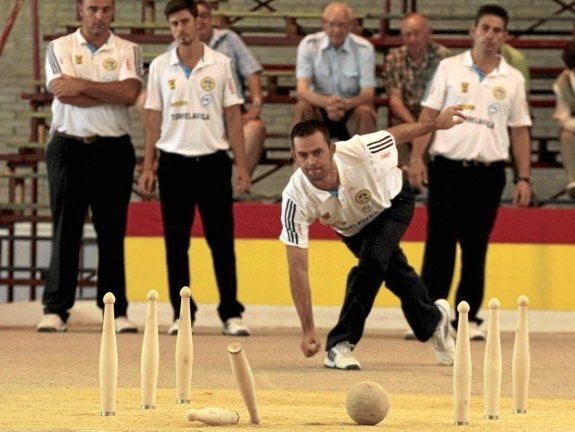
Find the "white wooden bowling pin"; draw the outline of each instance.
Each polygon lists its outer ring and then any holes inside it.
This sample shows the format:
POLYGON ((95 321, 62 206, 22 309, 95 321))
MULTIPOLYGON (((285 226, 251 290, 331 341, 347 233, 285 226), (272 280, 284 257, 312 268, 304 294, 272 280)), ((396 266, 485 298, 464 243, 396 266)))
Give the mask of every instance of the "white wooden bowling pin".
POLYGON ((457 331, 453 372, 454 413, 454 425, 470 425, 469 417, 470 407, 472 370, 469 331, 468 315, 470 308, 468 302, 462 301, 457 307, 459 315, 457 331))

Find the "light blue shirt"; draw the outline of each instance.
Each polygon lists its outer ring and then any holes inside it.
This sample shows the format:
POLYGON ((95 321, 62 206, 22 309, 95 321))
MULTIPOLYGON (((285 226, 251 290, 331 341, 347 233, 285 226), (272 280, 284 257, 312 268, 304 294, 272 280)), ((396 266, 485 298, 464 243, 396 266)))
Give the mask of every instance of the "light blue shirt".
POLYGON ((244 94, 245 86, 245 82, 248 77, 254 73, 262 71, 262 67, 255 57, 236 33, 230 30, 222 29, 214 29, 209 44, 210 48, 222 53, 231 59, 231 63, 236 85, 240 92, 240 94, 244 94))
POLYGON ((358 95, 363 88, 375 88, 375 52, 373 46, 368 40, 353 34, 348 35, 342 46, 335 48, 329 44, 329 39, 325 32, 319 32, 307 36, 300 42, 297 52, 297 61, 296 74, 297 78, 311 78, 311 90, 324 95, 335 95, 345 98, 350 98, 358 95))

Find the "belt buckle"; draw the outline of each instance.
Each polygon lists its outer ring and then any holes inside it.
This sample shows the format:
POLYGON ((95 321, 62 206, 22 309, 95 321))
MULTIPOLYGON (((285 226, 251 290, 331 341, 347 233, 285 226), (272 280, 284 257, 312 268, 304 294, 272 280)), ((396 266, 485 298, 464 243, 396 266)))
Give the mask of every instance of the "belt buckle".
POLYGON ((97 140, 98 138, 98 136, 96 135, 92 135, 94 136, 83 137, 82 140, 85 144, 90 144, 97 140))

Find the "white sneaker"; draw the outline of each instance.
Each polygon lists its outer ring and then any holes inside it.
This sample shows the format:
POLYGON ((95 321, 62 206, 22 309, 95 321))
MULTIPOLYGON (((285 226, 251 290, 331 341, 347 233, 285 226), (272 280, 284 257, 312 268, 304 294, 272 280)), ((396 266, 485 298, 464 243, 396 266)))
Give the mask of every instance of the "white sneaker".
POLYGON ((361 368, 360 364, 356 358, 352 354, 352 352, 354 345, 347 341, 343 341, 330 348, 327 352, 324 361, 324 367, 345 370, 360 370, 361 368))
POLYGON ((67 325, 61 318, 58 314, 52 313, 44 314, 43 317, 37 326, 37 332, 67 332, 67 325))
POLYGON ((406 330, 403 336, 403 339, 406 340, 416 340, 416 337, 413 331, 414 330, 409 329, 407 330, 406 330))
POLYGON ((445 298, 434 301, 441 313, 442 317, 434 332, 431 339, 434 351, 438 364, 449 366, 453 364, 454 360, 455 342, 450 333, 451 321, 451 307, 445 298))
POLYGON ((117 334, 126 333, 137 333, 138 331, 137 325, 133 322, 129 320, 126 316, 121 316, 115 319, 115 330, 117 334))
POLYGON ((566 187, 567 194, 568 194, 570 198, 575 199, 575 182, 570 182, 566 187))
POLYGON ((243 323, 242 319, 238 317, 230 318, 224 322, 222 334, 226 335, 235 336, 248 336, 251 334, 249 328, 243 323))
POLYGON ((469 339, 472 341, 482 341, 486 340, 486 336, 485 332, 481 329, 479 324, 478 323, 474 321, 470 321, 468 325, 469 329, 469 339))
POLYGON ((179 330, 180 323, 180 319, 179 318, 175 320, 169 328, 167 332, 168 335, 177 335, 179 330))

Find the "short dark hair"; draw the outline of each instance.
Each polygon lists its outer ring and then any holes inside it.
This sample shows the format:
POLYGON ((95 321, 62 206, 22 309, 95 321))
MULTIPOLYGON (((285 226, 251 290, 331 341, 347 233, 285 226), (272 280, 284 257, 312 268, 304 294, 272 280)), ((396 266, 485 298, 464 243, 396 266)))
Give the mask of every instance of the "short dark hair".
POLYGON ((196 19, 198 15, 197 3, 193 0, 170 0, 165 7, 164 12, 166 19, 169 19, 169 16, 182 10, 188 10, 196 19))
POLYGON ((477 12, 475 19, 476 26, 484 15, 494 15, 500 17, 504 22, 504 26, 506 30, 509 20, 509 16, 507 10, 501 6, 496 4, 487 4, 480 7, 477 12))
POLYGON ((570 69, 571 69, 575 68, 575 41, 568 41, 565 46, 563 51, 562 58, 566 66, 570 69))
POLYGON ((204 0, 196 0, 196 4, 199 5, 201 5, 208 9, 208 10, 211 14, 213 7, 212 3, 204 0))
POLYGON ((290 133, 290 142, 292 150, 295 137, 304 137, 312 135, 318 131, 321 132, 326 142, 329 147, 330 139, 329 132, 327 126, 322 121, 315 119, 310 119, 298 123, 293 126, 290 133))

